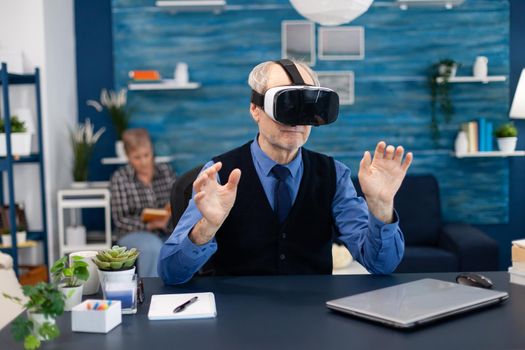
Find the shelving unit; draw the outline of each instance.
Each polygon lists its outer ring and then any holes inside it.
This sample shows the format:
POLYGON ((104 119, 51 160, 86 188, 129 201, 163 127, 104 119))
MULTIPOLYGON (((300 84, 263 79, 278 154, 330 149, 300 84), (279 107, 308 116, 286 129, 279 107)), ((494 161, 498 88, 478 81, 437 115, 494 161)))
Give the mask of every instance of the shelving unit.
POLYGON ((458 154, 454 152, 453 151, 453 155, 457 158, 470 158, 491 157, 514 157, 525 156, 525 151, 504 152, 500 151, 487 151, 485 152, 478 152, 466 153, 458 154))
POLYGON ((128 89, 135 91, 160 90, 190 90, 199 88, 201 86, 200 83, 194 82, 180 83, 172 79, 164 79, 159 82, 139 83, 128 83, 128 89))
POLYGON ((170 0, 168 1, 156 1, 155 5, 160 8, 162 8, 172 12, 182 12, 205 11, 211 11, 217 14, 223 10, 226 5, 226 0, 170 0))
POLYGON ((59 252, 60 256, 67 253, 85 250, 100 250, 110 248, 112 240, 111 231, 110 193, 108 189, 102 189, 87 188, 85 189, 74 189, 60 190, 57 195, 58 209, 58 223, 59 245, 59 252), (88 243, 81 245, 77 245, 73 246, 68 244, 65 235, 64 212, 67 209, 75 210, 85 208, 104 208, 105 230, 104 241, 99 243, 88 243))
MULTIPOLYGON (((5 119, 6 141, 6 145, 7 153, 6 157, 0 158, 0 171, 7 173, 7 183, 9 210, 9 219, 13 245, 9 248, 0 248, 3 251, 9 252, 13 259, 15 272, 18 274, 18 246, 16 238, 15 198, 14 189, 14 166, 18 164, 24 164, 31 163, 39 166, 39 179, 41 195, 42 227, 42 231, 27 231, 27 240, 42 241, 44 252, 44 262, 48 266, 47 220, 46 209, 43 146, 40 80, 40 72, 37 67, 34 74, 28 75, 9 74, 7 64, 2 63, 0 73, 0 83, 2 87, 3 107, 3 115, 5 119), (12 153, 11 136, 11 131, 9 99, 9 85, 34 85, 35 89, 36 107, 36 113, 38 152, 24 157, 14 158, 12 153)), ((4 195, 3 176, 0 176, 0 205, 4 204, 4 195)))
MULTIPOLYGON (((485 77, 465 76, 455 76, 448 79, 448 83, 484 83, 484 84, 492 82, 502 82, 506 81, 506 76, 489 76, 485 77)), ((441 83, 445 82, 443 77, 439 77, 435 79, 437 83, 441 83)))

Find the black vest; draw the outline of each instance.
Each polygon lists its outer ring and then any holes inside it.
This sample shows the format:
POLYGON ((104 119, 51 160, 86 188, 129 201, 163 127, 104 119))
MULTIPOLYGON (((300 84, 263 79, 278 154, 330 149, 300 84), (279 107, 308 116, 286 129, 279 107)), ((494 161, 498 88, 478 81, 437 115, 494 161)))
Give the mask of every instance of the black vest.
POLYGON ((219 174, 222 184, 227 182, 230 172, 237 167, 242 171, 235 203, 229 215, 215 236, 219 247, 206 268, 212 268, 217 275, 255 275, 278 274, 332 274, 332 256, 331 252, 333 221, 331 208, 336 186, 335 164, 332 158, 302 148, 303 174, 296 199, 285 222, 281 225, 267 198, 253 163, 249 142, 243 146, 214 158, 215 162, 221 161, 223 165, 219 174))

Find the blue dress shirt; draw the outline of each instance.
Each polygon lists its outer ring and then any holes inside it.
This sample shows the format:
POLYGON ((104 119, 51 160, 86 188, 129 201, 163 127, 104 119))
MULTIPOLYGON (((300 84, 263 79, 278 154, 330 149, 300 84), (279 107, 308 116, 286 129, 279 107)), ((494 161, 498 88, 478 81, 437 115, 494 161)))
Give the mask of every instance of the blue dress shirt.
MULTIPOLYGON (((363 265, 369 272, 377 274, 385 274, 390 273, 397 267, 404 253, 404 239, 398 224, 397 215, 394 211, 394 222, 390 224, 385 224, 369 213, 366 202, 362 197, 358 197, 352 182, 350 169, 340 162, 335 160, 336 180, 337 178, 336 190, 332 205, 332 213, 336 225, 340 233, 339 239, 345 244, 354 259, 363 265)), ((218 248, 215 238, 203 245, 198 246, 187 237, 192 229, 202 217, 192 198, 186 210, 180 219, 172 234, 161 249, 158 266, 159 276, 168 284, 175 284, 187 282, 208 260, 218 248)), ((278 181, 271 173, 272 167, 277 163, 268 157, 259 146, 256 137, 251 146, 251 152, 255 168, 269 202, 274 207, 274 189, 278 181)), ((303 173, 303 165, 301 148, 294 160, 285 166, 290 170, 291 176, 287 177, 286 182, 291 192, 292 203, 296 198, 303 173)), ((203 171, 215 163, 211 161, 204 166, 203 171)))

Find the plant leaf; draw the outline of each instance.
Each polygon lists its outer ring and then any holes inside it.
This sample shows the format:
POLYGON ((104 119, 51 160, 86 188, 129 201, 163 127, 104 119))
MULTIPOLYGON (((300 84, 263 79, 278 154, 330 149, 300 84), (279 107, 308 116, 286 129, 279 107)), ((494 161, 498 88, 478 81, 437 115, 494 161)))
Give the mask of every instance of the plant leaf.
POLYGON ((40 340, 36 337, 33 335, 28 335, 24 340, 24 349, 29 350, 34 350, 39 348, 41 344, 40 340))

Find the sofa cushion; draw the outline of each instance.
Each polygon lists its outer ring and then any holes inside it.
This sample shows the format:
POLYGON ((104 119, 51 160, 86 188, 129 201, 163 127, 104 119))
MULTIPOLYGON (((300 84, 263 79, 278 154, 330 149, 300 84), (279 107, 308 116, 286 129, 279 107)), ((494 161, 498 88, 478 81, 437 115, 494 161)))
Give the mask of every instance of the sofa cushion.
POLYGON ((409 272, 413 273, 422 272, 451 272, 458 271, 459 267, 459 262, 456 256, 452 252, 436 247, 410 246, 405 247, 405 253, 401 262, 395 271, 396 272, 409 272))

